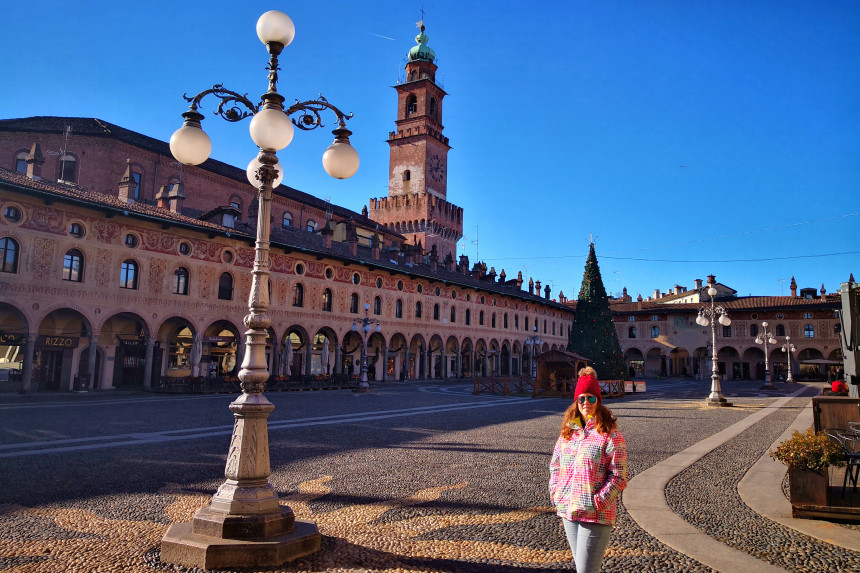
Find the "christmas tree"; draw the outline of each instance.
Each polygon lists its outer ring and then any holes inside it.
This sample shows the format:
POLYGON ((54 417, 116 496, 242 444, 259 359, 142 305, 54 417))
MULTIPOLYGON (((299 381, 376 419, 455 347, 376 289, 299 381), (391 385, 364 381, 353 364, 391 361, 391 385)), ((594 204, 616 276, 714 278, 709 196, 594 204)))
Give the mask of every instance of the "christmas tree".
POLYGON ((610 309, 607 295, 601 276, 593 242, 591 244, 576 308, 575 320, 569 336, 568 350, 576 353, 589 359, 589 363, 597 372, 599 379, 611 380, 628 378, 620 345, 610 309))

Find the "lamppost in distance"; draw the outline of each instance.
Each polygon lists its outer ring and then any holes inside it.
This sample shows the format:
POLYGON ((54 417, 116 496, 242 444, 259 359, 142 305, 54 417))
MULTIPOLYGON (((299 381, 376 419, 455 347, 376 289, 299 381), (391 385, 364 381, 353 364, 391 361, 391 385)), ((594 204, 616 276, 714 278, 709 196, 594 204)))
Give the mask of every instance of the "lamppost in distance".
POLYGON ((710 306, 704 306, 700 308, 696 321, 701 326, 711 326, 712 343, 712 369, 711 382, 712 380, 711 392, 706 402, 709 406, 728 407, 733 405, 724 397, 721 389, 720 378, 717 359, 716 332, 716 321, 725 326, 731 325, 731 320, 728 316, 726 309, 715 304, 715 298, 717 291, 713 283, 710 283, 707 292, 710 297, 710 306))
POLYGON ((538 344, 539 346, 543 343, 537 333, 538 327, 534 324, 533 329, 533 334, 527 338, 527 342, 526 343, 531 345, 532 372, 532 376, 533 380, 537 380, 537 363, 536 361, 538 344))
POLYGON ((781 348, 782 352, 786 353, 787 363, 787 370, 786 383, 794 383, 792 372, 791 363, 791 354, 796 352, 796 348, 794 344, 790 342, 790 336, 785 336, 785 342, 781 348))
POLYGON ((351 329, 354 332, 361 331, 363 340, 361 356, 361 379, 359 387, 361 391, 366 392, 370 390, 367 374, 367 343, 369 334, 373 331, 380 333, 381 329, 379 320, 377 318, 375 328, 373 324, 373 319, 370 319, 368 315, 370 304, 365 302, 364 306, 365 316, 359 325, 358 319, 354 319, 351 329))
POLYGON ((170 139, 170 149, 175 158, 183 164, 196 165, 205 161, 211 152, 212 142, 200 126, 204 116, 199 110, 200 102, 211 94, 221 100, 215 113, 231 123, 250 117, 250 136, 260 151, 247 168, 249 180, 258 190, 258 214, 249 313, 243 320, 246 327, 244 359, 239 374, 242 394, 229 405, 235 420, 225 471, 226 478, 208 504, 197 511, 191 522, 172 524, 162 540, 161 561, 205 569, 258 566, 276 566, 320 550, 320 534, 314 522, 296 520, 291 509, 281 504, 269 478, 271 472, 267 420, 274 407, 263 394, 269 375, 265 353, 267 330, 270 326, 268 289, 270 217, 273 188, 280 183, 283 172, 276 153, 291 143, 295 127, 307 131, 323 126, 321 114, 328 110, 336 116, 335 142, 323 154, 323 167, 334 178, 347 178, 355 173, 359 164, 358 154, 349 143, 345 121, 351 118, 323 98, 297 103, 285 109, 283 105, 285 98, 277 92, 278 55, 293 40, 295 29, 292 21, 284 12, 268 11, 257 22, 257 35, 269 52, 268 89, 258 105, 241 94, 226 89, 220 84, 189 98, 190 109, 182 114, 185 121, 170 139))
POLYGON ((763 344, 765 356, 765 383, 762 389, 773 390, 777 389, 774 385, 771 378, 771 374, 769 366, 769 357, 768 344, 773 345, 777 344, 777 340, 773 336, 773 334, 768 330, 768 322, 762 322, 763 331, 759 333, 755 339, 755 344, 763 344))

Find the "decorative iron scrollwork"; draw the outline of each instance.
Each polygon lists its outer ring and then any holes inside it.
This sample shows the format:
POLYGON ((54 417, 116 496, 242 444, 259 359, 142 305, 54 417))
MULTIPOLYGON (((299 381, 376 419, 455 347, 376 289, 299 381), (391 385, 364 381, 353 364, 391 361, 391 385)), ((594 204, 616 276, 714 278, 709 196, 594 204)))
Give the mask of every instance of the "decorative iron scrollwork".
POLYGON ((190 110, 197 111, 202 99, 209 94, 213 94, 221 100, 214 114, 219 115, 224 119, 231 122, 237 122, 252 116, 260 110, 260 106, 253 103, 248 99, 247 93, 243 95, 224 88, 222 84, 216 84, 210 89, 202 92, 190 98, 186 94, 182 95, 185 100, 191 103, 190 110), (246 109, 243 108, 236 104, 240 104, 246 109))

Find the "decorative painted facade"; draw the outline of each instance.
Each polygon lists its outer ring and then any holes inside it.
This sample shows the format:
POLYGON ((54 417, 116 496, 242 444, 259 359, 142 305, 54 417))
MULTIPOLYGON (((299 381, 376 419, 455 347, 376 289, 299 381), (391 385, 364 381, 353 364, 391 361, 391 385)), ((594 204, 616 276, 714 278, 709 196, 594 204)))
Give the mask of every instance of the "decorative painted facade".
MULTIPOLYGON (((232 376, 238 372, 254 254, 256 195, 243 170, 211 160, 179 172, 166 143, 95 118, 35 117, 0 121, 0 389, 33 391, 154 386, 162 376, 232 376)), ((449 147, 441 132, 441 90, 434 81, 435 66, 421 50, 406 68, 420 76, 411 86, 420 88, 419 116, 406 118, 407 84, 398 87, 398 130, 414 130, 411 135, 391 135, 392 174, 414 160, 416 195, 393 183, 386 202, 413 202, 422 213, 401 217, 394 208, 371 209, 371 218, 283 185, 275 189, 272 206, 269 369, 273 375, 356 377, 363 341, 351 328, 369 304, 369 317, 380 322, 381 332, 371 334, 366 345, 371 379, 438 379, 529 373, 531 364, 527 339, 537 326, 544 350, 564 348, 574 311, 550 298, 550 292, 523 290, 521 277, 512 281, 463 256, 456 260, 456 242, 462 232, 462 209, 448 203, 444 165, 449 147), (407 157, 399 142, 410 138, 424 149, 420 158, 407 157)))

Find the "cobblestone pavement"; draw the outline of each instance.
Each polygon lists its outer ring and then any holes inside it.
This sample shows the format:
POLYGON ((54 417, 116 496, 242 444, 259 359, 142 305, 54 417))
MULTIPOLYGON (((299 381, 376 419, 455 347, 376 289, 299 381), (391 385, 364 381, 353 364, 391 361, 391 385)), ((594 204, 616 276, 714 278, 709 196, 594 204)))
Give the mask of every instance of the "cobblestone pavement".
MULTIPOLYGON (((559 520, 549 506, 547 484, 549 457, 567 401, 521 397, 473 396, 465 385, 444 386, 419 383, 379 385, 369 395, 342 391, 269 394, 277 408, 270 418, 272 483, 299 518, 316 521, 323 536, 320 553, 269 571, 358 572, 430 571, 451 572, 573 571, 573 566, 559 520)), ((169 523, 188 520, 222 482, 232 417, 226 407, 232 398, 94 394, 0 398, 0 571, 26 572, 192 571, 159 562, 159 541, 169 523)), ((769 531, 781 528, 751 514, 736 526, 721 514, 744 512, 734 488, 741 475, 795 416, 798 399, 674 479, 668 493, 685 517, 725 542, 787 568, 804 562, 802 557, 780 561, 786 543, 810 556, 833 554, 816 567, 793 571, 858 571, 858 554, 808 542, 787 531, 769 542, 769 531), (760 530, 754 539, 745 539, 750 529, 760 530)), ((773 399, 751 386, 726 387, 737 407, 717 410, 703 406, 708 384, 672 386, 672 381, 650 385, 647 393, 606 402, 618 416, 627 440, 632 473, 639 472, 738 421, 773 399)), ((712 571, 651 537, 621 509, 604 564, 604 571, 712 571)))

